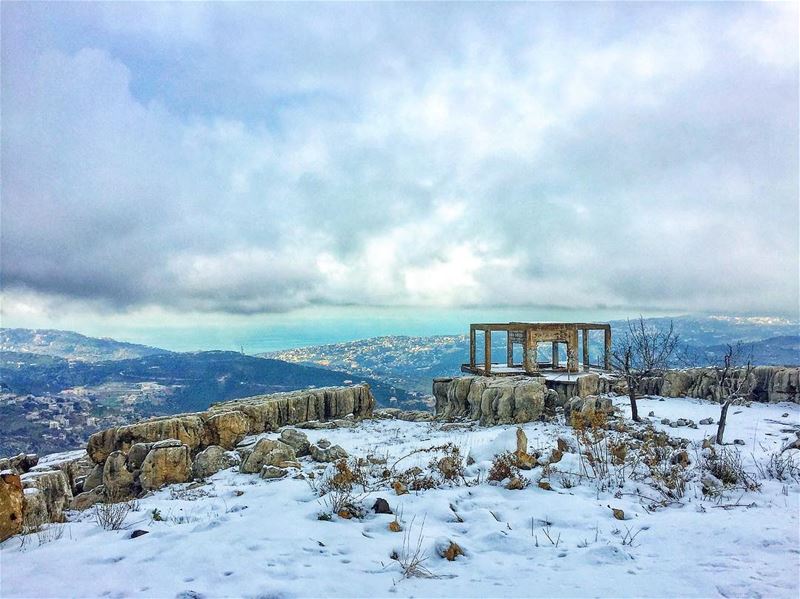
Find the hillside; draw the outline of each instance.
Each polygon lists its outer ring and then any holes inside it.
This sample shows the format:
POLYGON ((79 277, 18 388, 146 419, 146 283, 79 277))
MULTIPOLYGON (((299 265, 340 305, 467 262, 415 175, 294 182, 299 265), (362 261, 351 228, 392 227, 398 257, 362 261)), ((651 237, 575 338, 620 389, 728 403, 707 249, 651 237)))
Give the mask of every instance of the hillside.
POLYGON ((96 362, 72 361, 57 357, 26 353, 0 352, 0 378, 4 395, 0 396, 0 417, 5 425, 0 428, 0 456, 23 451, 55 451, 73 448, 98 428, 129 422, 148 416, 205 410, 211 403, 243 397, 313 387, 346 385, 352 382, 367 382, 380 405, 414 409, 426 407, 422 396, 374 379, 332 370, 249 356, 234 352, 213 351, 193 353, 163 353, 132 359, 96 362))
POLYGON ((94 361, 117 360, 135 358, 158 354, 169 353, 168 350, 142 345, 118 341, 108 338, 99 338, 89 337, 72 331, 43 329, 0 328, 0 351, 9 352, 28 353, 59 357, 73 360, 94 361))

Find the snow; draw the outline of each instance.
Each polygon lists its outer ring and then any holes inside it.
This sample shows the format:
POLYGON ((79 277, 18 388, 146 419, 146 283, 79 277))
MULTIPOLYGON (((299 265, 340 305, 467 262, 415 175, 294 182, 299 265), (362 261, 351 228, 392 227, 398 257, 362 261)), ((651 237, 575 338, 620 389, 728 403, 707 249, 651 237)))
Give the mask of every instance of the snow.
MULTIPOLYGON (((390 553, 402 551, 406 533, 392 533, 386 528, 395 516, 369 513, 364 519, 316 519, 327 508, 305 480, 289 478, 268 481, 232 470, 222 471, 198 488, 176 485, 139 500, 138 510, 128 515, 126 531, 105 531, 94 522, 92 511, 72 512, 61 536, 41 545, 10 539, 0 549, 0 596, 5 597, 386 597, 588 596, 685 597, 797 597, 800 586, 800 483, 761 480, 761 491, 730 493, 722 503, 743 505, 723 510, 718 500, 705 499, 693 484, 679 504, 649 512, 636 496, 601 491, 589 480, 567 489, 551 476, 552 492, 532 485, 520 491, 489 484, 437 489, 397 496, 390 489, 371 494, 363 502, 369 509, 377 496, 386 498, 398 514, 412 546, 420 535, 432 578, 404 578, 390 553), (466 553, 451 563, 439 557, 436 548, 452 541, 458 543, 466 553), (610 508, 623 509, 626 520, 615 520, 610 508), (149 534, 129 539, 134 529, 149 530, 149 534), (627 533, 637 534, 632 546, 622 542, 627 533), (154 508, 165 520, 151 521, 154 508)), ((443 427, 437 424, 375 419, 351 429, 306 431, 312 441, 324 437, 356 456, 387 455, 390 463, 416 449, 453 442, 477 461, 467 469, 468 479, 486 471, 494 454, 515 448, 516 427, 443 427)), ((742 439, 748 444, 741 449, 746 466, 765 458, 795 436, 786 430, 800 426, 800 406, 793 404, 756 404, 731 408, 725 440, 742 439)), ((656 419, 719 417, 719 407, 699 399, 641 399, 639 413, 655 412, 656 419)), ((553 448, 557 436, 570 434, 562 423, 531 423, 524 425, 530 448, 553 448)), ((716 432, 716 425, 677 429, 655 424, 672 435, 697 441, 716 432)), ((405 467, 428 465, 430 454, 415 454, 400 463, 405 467)), ((559 467, 578 470, 577 457, 566 454, 559 467)), ((617 398, 614 405, 627 410, 627 398, 617 398)), ((524 473, 537 482, 541 468, 524 473)), ((317 466, 303 458, 304 472, 317 466)))

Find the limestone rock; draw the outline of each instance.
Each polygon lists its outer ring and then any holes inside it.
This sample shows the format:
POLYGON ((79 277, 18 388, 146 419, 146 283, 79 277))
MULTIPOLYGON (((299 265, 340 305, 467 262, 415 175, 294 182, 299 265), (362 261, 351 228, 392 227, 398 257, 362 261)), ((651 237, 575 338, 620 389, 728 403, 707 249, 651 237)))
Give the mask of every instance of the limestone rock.
POLYGON ((215 445, 227 450, 233 449, 248 434, 250 426, 250 422, 243 412, 234 409, 233 411, 221 412, 210 417, 205 423, 205 428, 204 445, 215 445))
POLYGON ((38 464, 38 454, 27 454, 22 453, 10 458, 0 458, 0 471, 11 470, 20 475, 26 473, 38 464))
POLYGON ((243 473, 260 473, 265 465, 277 466, 283 462, 296 460, 296 456, 292 447, 281 441, 264 438, 258 441, 252 451, 242 463, 239 470, 243 473))
POLYGON ((153 447, 147 455, 142 465, 140 476, 140 482, 143 489, 148 490, 156 489, 166 484, 180 483, 189 481, 191 477, 191 471, 192 465, 189 448, 186 444, 177 446, 153 447))
POLYGON ((74 497, 70 504, 70 509, 82 511, 91 507, 97 503, 103 502, 105 499, 104 487, 100 486, 87 491, 82 492, 74 497))
POLYGON ((346 459, 349 455, 340 445, 333 445, 326 447, 321 447, 320 444, 310 444, 310 454, 313 460, 319 462, 334 462, 342 459, 346 459))
POLYGON ((103 471, 103 484, 109 497, 117 499, 131 495, 133 493, 134 481, 134 476, 132 471, 128 470, 127 461, 127 456, 120 451, 113 451, 106 460, 103 471))
POLYGON ((479 421, 483 425, 506 424, 529 422, 541 418, 545 411, 545 397, 547 389, 542 378, 522 376, 508 377, 477 377, 468 376, 449 379, 438 379, 434 381, 435 412, 436 418, 447 421, 451 421, 466 418, 479 421))
POLYGON ((264 479, 272 479, 281 478, 285 477, 288 473, 286 469, 271 465, 264 465, 260 473, 260 477, 264 479))
POLYGON ((200 447, 204 432, 204 426, 201 416, 196 413, 148 420, 138 423, 96 433, 90 437, 87 446, 87 451, 95 463, 101 463, 114 451, 121 451, 126 454, 134 443, 153 443, 174 438, 193 450, 200 447))
POLYGON ((309 455, 310 451, 310 444, 307 435, 304 433, 295 429, 289 428, 281 431, 280 440, 293 448, 293 449, 297 458, 309 455))
POLYGON ((84 492, 89 491, 103 484, 103 479, 104 465, 100 464, 95 464, 93 468, 83 481, 82 487, 84 492))
POLYGON ((64 472, 58 469, 53 470, 29 472, 20 477, 24 489, 37 489, 42 496, 46 509, 48 522, 62 522, 64 518, 64 510, 68 508, 73 498, 71 489, 64 472))
POLYGON ((351 414, 357 420, 371 417, 375 401, 367 384, 360 384, 347 387, 333 387, 313 389, 253 397, 219 403, 212 406, 207 411, 211 414, 234 410, 242 412, 249 421, 249 434, 257 434, 263 432, 276 430, 281 427, 311 421, 326 421, 344 418, 351 414))
POLYGON ((230 468, 237 464, 240 461, 231 453, 219 446, 213 445, 207 448, 196 455, 192 464, 192 474, 193 478, 206 478, 222 470, 230 468))
POLYGON ((23 502, 23 527, 26 532, 38 530, 42 526, 50 521, 50 517, 48 512, 47 501, 45 495, 39 488, 32 487, 22 489, 24 493, 23 502))
POLYGON ((153 445, 153 443, 136 443, 131 446, 128 452, 127 457, 128 468, 132 471, 141 469, 143 462, 153 445))
POLYGON ((19 475, 9 470, 0 471, 0 542, 12 536, 21 532, 23 527, 23 517, 24 497, 22 484, 19 475))

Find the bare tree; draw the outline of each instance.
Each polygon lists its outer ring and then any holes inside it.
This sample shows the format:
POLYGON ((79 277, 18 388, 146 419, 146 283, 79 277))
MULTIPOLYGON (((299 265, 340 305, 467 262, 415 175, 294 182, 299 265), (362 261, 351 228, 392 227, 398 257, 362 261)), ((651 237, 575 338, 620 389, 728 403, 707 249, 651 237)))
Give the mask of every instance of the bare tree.
POLYGON ((636 400, 636 395, 642 391, 644 379, 661 375, 669 366, 678 343, 678 336, 671 321, 667 329, 646 325, 642 315, 635 321, 628 320, 626 331, 617 336, 611 354, 612 367, 620 372, 627 382, 633 421, 640 421, 636 400))
POLYGON ((740 341, 734 346, 729 344, 721 365, 714 368, 712 372, 715 380, 714 392, 717 399, 721 404, 721 409, 715 442, 722 446, 728 410, 734 400, 749 397, 753 389, 754 381, 752 376, 753 370, 751 353, 744 357, 744 347, 740 341))

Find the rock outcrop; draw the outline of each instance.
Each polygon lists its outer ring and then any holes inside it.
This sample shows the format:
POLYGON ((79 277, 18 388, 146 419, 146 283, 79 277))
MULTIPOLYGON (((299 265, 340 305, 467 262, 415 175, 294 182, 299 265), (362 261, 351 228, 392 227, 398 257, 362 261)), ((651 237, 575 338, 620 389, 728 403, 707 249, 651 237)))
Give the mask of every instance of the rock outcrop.
POLYGON ((192 463, 192 477, 198 479, 206 478, 213 475, 222 470, 228 469, 239 463, 240 460, 237 453, 227 451, 221 446, 213 445, 208 447, 196 455, 192 463))
MULTIPOLYGON (((188 481, 193 477, 203 478, 236 464, 239 459, 226 451, 235 449, 246 436, 273 431, 284 426, 305 423, 333 423, 350 426, 359 420, 371 417, 375 401, 367 384, 346 387, 322 388, 252 397, 215 404, 204 412, 162 417, 98 432, 91 436, 87 445, 88 458, 66 470, 77 479, 72 492, 83 495, 76 505, 87 505, 96 499, 97 493, 84 495, 102 487, 105 494, 119 498, 158 488, 165 484, 188 481)), ((265 464, 279 467, 281 463, 295 461, 297 454, 306 455, 310 452, 308 440, 302 432, 292 430, 283 432, 279 448, 288 448, 269 457, 262 456, 264 445, 240 450, 243 471, 260 472, 265 464), (256 456, 247 455, 258 449, 256 456)))
POLYGON ((291 446, 279 440, 274 440, 263 438, 258 441, 255 446, 239 467, 242 473, 260 473, 264 466, 284 467, 285 462, 292 462, 296 461, 296 454, 291 446))
POLYGON ((171 439, 155 443, 143 461, 139 477, 139 481, 143 490, 152 490, 157 489, 166 484, 182 483, 191 480, 192 464, 189 446, 176 439, 171 439))
POLYGON ((343 419, 350 414, 356 420, 371 417, 375 401, 367 384, 349 386, 314 389, 252 397, 224 402, 213 405, 205 412, 164 417, 98 432, 90 437, 87 447, 88 454, 95 463, 103 463, 113 451, 119 451, 127 455, 135 444, 146 444, 168 439, 177 439, 194 454, 211 445, 217 445, 226 449, 232 449, 248 434, 256 434, 276 430, 280 427, 310 421, 325 421, 343 419))
POLYGON ((19 475, 9 470, 0 471, 0 542, 22 531, 23 529, 23 506, 24 500, 23 489, 19 475))
POLYGON ((437 418, 448 421, 463 419, 479 420, 482 425, 522 423, 536 420, 542 417, 547 410, 554 410, 555 406, 551 401, 543 378, 519 376, 509 377, 480 377, 467 376, 455 378, 435 378, 433 386, 435 402, 435 413, 437 418))
MULTIPOLYGON (((692 369, 669 370, 662 376, 646 379, 644 393, 669 397, 693 397, 713 400, 717 399, 716 381, 713 369, 707 368, 690 368, 692 369)), ((784 401, 800 403, 800 367, 791 367, 756 366, 752 372, 752 400, 772 403, 784 401)), ((734 378, 744 377, 744 368, 739 368, 734 374, 734 378)))
POLYGON ((20 477, 24 493, 25 504, 23 509, 26 523, 32 519, 30 515, 43 509, 46 515, 43 519, 36 518, 37 522, 31 522, 33 526, 42 524, 46 522, 62 522, 64 518, 64 511, 69 507, 73 497, 72 491, 66 476, 62 470, 56 468, 52 470, 34 471, 28 472, 20 477))

